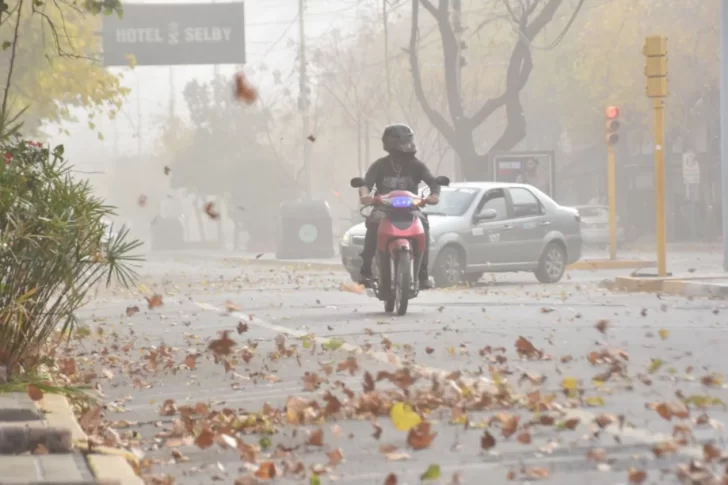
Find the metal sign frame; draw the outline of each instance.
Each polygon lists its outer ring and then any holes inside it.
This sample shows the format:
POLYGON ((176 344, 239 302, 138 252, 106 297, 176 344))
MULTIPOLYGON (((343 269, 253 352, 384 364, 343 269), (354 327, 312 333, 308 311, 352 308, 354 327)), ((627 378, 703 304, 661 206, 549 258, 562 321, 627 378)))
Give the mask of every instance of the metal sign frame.
POLYGON ((225 3, 154 4, 124 3, 122 17, 112 15, 103 17, 103 66, 127 66, 131 65, 148 66, 246 64, 245 31, 245 15, 244 2, 225 3))
POLYGON ((513 163, 520 162, 518 167, 509 168, 519 172, 516 177, 522 173, 523 167, 523 163, 530 159, 535 159, 539 161, 539 167, 545 161, 547 165, 547 172, 546 179, 550 187, 542 187, 541 184, 530 184, 528 180, 523 182, 534 186, 551 197, 556 200, 556 178, 555 155, 555 151, 524 151, 516 152, 513 151, 509 152, 501 152, 491 154, 489 160, 489 170, 492 181, 515 183, 517 179, 509 180, 514 177, 503 178, 498 176, 500 163, 513 163))

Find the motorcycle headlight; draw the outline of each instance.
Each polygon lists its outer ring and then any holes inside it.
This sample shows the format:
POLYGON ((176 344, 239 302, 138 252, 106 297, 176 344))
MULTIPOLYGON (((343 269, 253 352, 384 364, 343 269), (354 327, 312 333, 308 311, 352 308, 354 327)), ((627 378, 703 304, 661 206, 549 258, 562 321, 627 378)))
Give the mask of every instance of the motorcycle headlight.
POLYGON ((352 238, 349 230, 348 230, 343 234, 341 242, 342 246, 347 246, 351 245, 352 238))

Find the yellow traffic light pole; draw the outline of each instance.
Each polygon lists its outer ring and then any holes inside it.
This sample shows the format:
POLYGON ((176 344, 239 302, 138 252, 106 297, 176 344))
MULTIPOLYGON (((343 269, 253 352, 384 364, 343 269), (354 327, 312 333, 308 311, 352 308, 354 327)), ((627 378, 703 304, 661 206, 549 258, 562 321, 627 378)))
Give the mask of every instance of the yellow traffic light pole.
POLYGON ((658 276, 667 276, 666 261, 666 222, 665 199, 665 184, 664 145, 664 99, 660 97, 653 98, 654 121, 654 136, 655 148, 654 152, 655 174, 656 237, 658 276))
POLYGON ((668 95, 667 82, 666 36, 650 36, 645 39, 643 53, 646 57, 645 75, 646 79, 646 96, 653 99, 654 124, 655 197, 657 264, 658 270, 658 276, 667 276, 666 249, 666 222, 665 199, 664 128, 664 98, 668 95))
POLYGON ((614 106, 610 106, 605 109, 606 122, 605 126, 606 130, 605 140, 607 145, 607 182, 608 202, 609 224, 609 260, 616 260, 617 256, 616 191, 616 178, 615 145, 619 139, 618 131, 620 127, 620 109, 614 106))
POLYGON ((614 145, 608 145, 607 150, 608 157, 607 170, 608 195, 609 217, 609 254, 610 260, 616 260, 617 252, 616 221, 616 177, 615 154, 614 145))

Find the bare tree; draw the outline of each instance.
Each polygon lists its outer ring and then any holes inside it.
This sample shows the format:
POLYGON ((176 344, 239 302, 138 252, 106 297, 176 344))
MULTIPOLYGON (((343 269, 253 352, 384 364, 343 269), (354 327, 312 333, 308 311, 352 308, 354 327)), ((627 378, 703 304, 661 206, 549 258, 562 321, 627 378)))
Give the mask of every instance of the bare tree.
MULTIPOLYGON (((459 78, 459 46, 454 26, 450 19, 452 11, 450 0, 437 0, 437 6, 430 0, 412 0, 412 15, 411 32, 408 53, 416 97, 430 121, 453 148, 461 159, 463 176, 467 179, 477 179, 493 152, 510 150, 526 137, 526 122, 519 94, 526 85, 533 68, 531 49, 533 40, 553 18, 563 0, 485 0, 492 3, 492 16, 485 20, 478 29, 490 23, 508 21, 518 35, 511 53, 506 71, 505 86, 500 94, 485 101, 479 109, 471 114, 467 113, 460 95, 459 78), (441 39, 443 53, 445 85, 450 120, 432 106, 425 92, 419 64, 419 26, 420 4, 432 15, 436 22, 441 39), (505 109, 506 123, 501 134, 484 154, 477 154, 473 131, 501 109, 505 109)), ((566 28, 573 22, 573 15, 566 28)))

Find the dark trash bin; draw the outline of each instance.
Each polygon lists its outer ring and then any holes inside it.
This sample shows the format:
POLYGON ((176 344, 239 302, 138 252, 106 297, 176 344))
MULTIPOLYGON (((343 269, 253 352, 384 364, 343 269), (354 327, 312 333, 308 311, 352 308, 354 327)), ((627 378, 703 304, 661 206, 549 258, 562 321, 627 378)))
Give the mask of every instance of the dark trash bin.
POLYGON ((281 204, 280 233, 276 255, 276 259, 320 259, 331 258, 335 256, 333 236, 333 220, 330 208, 326 201, 290 201, 281 204))

